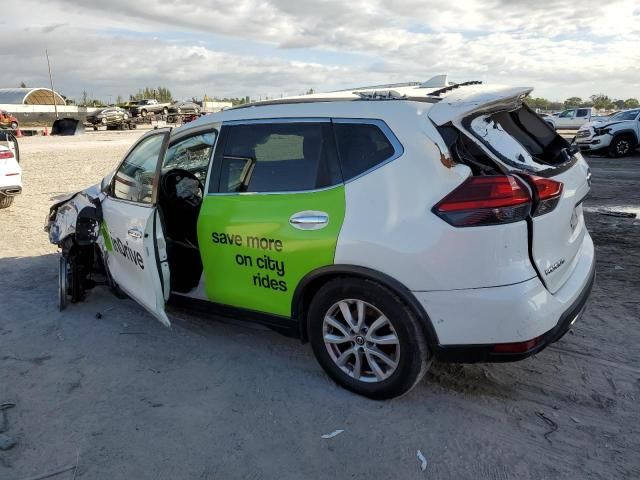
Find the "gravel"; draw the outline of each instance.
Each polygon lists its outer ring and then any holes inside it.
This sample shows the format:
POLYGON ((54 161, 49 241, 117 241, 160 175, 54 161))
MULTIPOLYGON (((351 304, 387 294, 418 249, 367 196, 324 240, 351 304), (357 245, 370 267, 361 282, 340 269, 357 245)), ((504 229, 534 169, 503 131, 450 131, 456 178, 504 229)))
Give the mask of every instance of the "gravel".
POLYGON ((18 442, 12 449, 0 452, 0 479, 25 478, 78 462, 77 479, 359 478, 588 479, 640 478, 640 329, 640 219, 600 215, 597 209, 640 206, 640 158, 589 158, 593 174, 592 194, 586 202, 588 224, 597 248, 597 282, 584 317, 565 338, 534 357, 514 364, 433 365, 425 380, 405 397, 380 403, 359 397, 335 386, 316 364, 309 346, 262 328, 234 320, 201 318, 173 310, 173 328, 166 329, 130 300, 119 300, 104 288, 92 289, 86 301, 59 313, 56 306, 57 257, 42 228, 47 209, 57 196, 93 184, 108 172, 142 132, 92 132, 80 137, 22 138, 24 192, 9 210, 0 211, 0 402, 15 402, 6 435, 18 442), (345 431, 328 441, 321 436, 338 428, 345 431), (416 452, 422 453, 429 465, 416 461, 416 452))

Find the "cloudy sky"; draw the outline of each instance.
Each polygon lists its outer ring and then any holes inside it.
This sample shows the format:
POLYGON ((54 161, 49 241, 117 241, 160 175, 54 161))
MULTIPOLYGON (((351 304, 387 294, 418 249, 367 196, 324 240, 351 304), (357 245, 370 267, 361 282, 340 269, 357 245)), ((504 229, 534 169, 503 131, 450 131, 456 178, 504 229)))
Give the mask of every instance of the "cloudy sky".
POLYGON ((84 90, 106 101, 119 95, 126 97, 142 86, 168 86, 177 98, 209 96, 277 96, 301 93, 312 87, 318 91, 389 82, 424 80, 436 74, 449 73, 451 81, 475 80, 535 87, 534 95, 557 99, 603 92, 614 98, 640 97, 640 2, 636 0, 455 0, 319 0, 311 2, 288 0, 22 0, 1 2, 0 87, 18 86, 22 80, 29 86, 46 86, 48 82, 44 49, 48 48, 53 67, 56 89, 67 96, 79 98, 84 90))

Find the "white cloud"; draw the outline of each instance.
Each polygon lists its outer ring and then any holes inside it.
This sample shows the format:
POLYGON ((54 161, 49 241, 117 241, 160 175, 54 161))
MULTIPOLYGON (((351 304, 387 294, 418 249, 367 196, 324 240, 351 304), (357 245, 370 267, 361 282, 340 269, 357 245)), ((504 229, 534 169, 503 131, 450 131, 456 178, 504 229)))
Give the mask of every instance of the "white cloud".
POLYGON ((325 89, 390 81, 423 79, 446 71, 458 80, 476 79, 537 87, 535 94, 555 98, 603 92, 615 97, 640 96, 640 79, 637 73, 640 62, 640 10, 635 0, 566 2, 547 0, 535 2, 512 0, 458 1, 445 4, 440 0, 370 0, 297 2, 289 0, 140 0, 83 1, 65 0, 21 0, 4 8, 4 39, 0 62, 11 67, 0 69, 0 86, 14 85, 23 79, 31 83, 44 83, 42 50, 48 46, 54 60, 59 90, 75 96, 85 89, 99 95, 131 93, 143 85, 167 85, 180 96, 200 95, 204 92, 223 95, 298 93, 310 87, 325 89), (321 59, 301 62, 299 52, 321 59), (354 62, 346 65, 339 57, 349 53, 354 62))

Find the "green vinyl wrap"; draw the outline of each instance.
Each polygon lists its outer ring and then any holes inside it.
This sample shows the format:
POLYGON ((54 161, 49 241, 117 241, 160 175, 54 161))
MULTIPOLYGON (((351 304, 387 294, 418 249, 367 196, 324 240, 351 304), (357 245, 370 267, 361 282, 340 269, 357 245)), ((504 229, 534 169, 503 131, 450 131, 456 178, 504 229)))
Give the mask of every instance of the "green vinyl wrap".
POLYGON ((265 313, 289 317, 291 313, 293 295, 297 285, 304 276, 317 268, 333 264, 338 236, 345 216, 345 194, 343 184, 329 189, 309 192, 272 194, 251 193, 239 194, 209 195, 204 198, 198 221, 198 240, 204 268, 206 294, 210 301, 265 313), (329 221, 326 227, 316 230, 300 230, 290 225, 289 220, 292 215, 303 211, 320 211, 328 214, 329 221))

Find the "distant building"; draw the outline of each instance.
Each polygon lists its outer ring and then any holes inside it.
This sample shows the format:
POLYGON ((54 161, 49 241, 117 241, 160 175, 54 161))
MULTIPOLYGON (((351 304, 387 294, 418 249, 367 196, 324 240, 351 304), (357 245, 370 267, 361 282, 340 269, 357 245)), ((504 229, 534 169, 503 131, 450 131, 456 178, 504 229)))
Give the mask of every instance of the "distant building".
POLYGON ((54 98, 55 100, 55 104, 63 106, 67 104, 64 99, 59 93, 46 88, 0 88, 0 104, 5 105, 54 105, 54 98))

